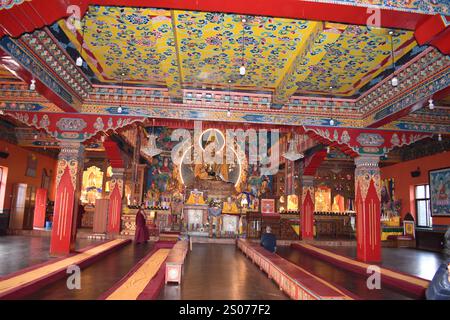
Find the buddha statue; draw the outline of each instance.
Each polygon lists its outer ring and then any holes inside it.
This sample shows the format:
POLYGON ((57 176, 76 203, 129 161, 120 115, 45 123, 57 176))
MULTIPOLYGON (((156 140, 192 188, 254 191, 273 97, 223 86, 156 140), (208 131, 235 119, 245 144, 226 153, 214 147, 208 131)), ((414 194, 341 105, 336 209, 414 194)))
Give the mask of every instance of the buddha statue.
POLYGON ((239 214, 239 211, 237 205, 232 199, 232 197, 228 197, 226 202, 224 202, 223 206, 222 213, 227 214, 239 214))
POLYGON ((195 190, 191 191, 190 195, 186 203, 188 204, 192 204, 201 205, 205 204, 205 201, 203 197, 203 192, 199 192, 197 189, 193 189, 195 190))

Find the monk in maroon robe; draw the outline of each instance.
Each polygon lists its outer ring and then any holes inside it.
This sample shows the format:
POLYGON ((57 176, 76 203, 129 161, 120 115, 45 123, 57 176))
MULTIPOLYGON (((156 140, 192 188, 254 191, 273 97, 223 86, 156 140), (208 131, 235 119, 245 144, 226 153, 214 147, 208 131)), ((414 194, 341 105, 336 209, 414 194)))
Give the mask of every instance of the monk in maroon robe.
POLYGON ((145 213, 143 209, 143 206, 141 206, 136 215, 136 223, 135 238, 134 240, 136 244, 140 243, 144 243, 149 240, 149 232, 146 224, 145 213))

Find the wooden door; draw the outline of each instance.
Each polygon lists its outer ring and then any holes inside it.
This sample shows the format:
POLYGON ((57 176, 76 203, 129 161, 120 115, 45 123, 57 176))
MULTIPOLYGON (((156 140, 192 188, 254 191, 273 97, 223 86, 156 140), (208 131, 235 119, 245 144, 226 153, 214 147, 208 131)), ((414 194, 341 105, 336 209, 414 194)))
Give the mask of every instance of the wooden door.
POLYGON ((33 227, 38 228, 44 228, 45 226, 46 205, 47 201, 47 189, 43 188, 38 188, 36 192, 36 196, 35 207, 34 212, 33 227))
POLYGON ((11 204, 11 208, 9 228, 12 229, 22 229, 24 220, 25 208, 26 196, 27 188, 27 184, 20 183, 13 185, 13 195, 11 204))
POLYGON ((26 195, 25 207, 24 214, 23 229, 26 230, 32 230, 33 228, 34 212, 35 208, 36 192, 36 187, 28 185, 26 195))

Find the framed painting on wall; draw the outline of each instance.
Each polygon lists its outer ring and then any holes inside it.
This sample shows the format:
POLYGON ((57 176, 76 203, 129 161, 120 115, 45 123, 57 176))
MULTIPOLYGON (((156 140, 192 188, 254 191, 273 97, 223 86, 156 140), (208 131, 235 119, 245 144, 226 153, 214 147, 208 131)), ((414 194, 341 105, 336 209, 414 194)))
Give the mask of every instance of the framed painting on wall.
POLYGON ((275 213, 275 199, 261 199, 261 213, 264 214, 271 214, 275 213))
POLYGON ((25 174, 25 176, 34 177, 36 177, 37 169, 37 157, 33 154, 32 153, 28 155, 27 160, 27 166, 25 174))
POLYGON ((430 197, 430 202, 431 212, 432 216, 450 216, 450 168, 444 168, 442 169, 430 170, 429 173, 430 197))

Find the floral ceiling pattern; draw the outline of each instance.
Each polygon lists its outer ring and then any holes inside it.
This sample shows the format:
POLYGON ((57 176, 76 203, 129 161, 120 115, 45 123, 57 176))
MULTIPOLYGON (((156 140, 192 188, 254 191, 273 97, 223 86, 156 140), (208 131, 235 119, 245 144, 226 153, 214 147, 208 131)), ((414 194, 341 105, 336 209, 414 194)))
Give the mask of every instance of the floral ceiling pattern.
MULTIPOLYGON (((325 96, 330 94, 342 97, 354 97, 377 83, 382 72, 390 72, 392 66, 390 37, 387 29, 370 29, 366 27, 290 19, 217 13, 140 8, 91 6, 83 20, 84 31, 71 32, 62 19, 50 29, 60 44, 75 60, 83 44, 82 55, 86 64, 83 69, 95 84, 118 84, 122 82, 136 85, 168 87, 171 96, 182 97, 182 88, 200 88, 280 93, 280 101, 294 94, 325 96), (238 68, 243 64, 246 68, 246 74, 240 77, 238 68)), ((412 58, 418 47, 412 32, 397 30, 393 42, 397 64, 404 63, 412 58)))

